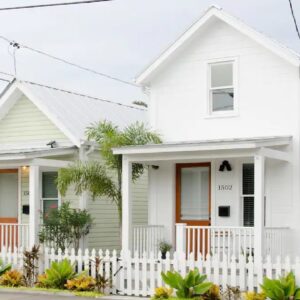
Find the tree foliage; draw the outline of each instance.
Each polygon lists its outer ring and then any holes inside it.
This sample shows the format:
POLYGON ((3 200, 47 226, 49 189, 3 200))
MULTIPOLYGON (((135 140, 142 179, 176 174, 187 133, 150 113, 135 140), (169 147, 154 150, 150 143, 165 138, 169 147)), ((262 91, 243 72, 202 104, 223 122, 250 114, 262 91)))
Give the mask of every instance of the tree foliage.
MULTIPOLYGON (((86 131, 88 139, 97 142, 100 147, 100 152, 104 161, 104 165, 97 161, 89 162, 77 162, 72 166, 59 170, 57 182, 60 193, 64 196, 70 184, 74 186, 76 194, 79 195, 85 192, 90 192, 93 198, 100 197, 105 197, 111 200, 118 208, 119 220, 121 224, 122 210, 122 196, 121 192, 122 180, 122 155, 114 155, 112 149, 124 146, 152 144, 162 143, 159 135, 151 131, 142 123, 137 122, 121 130, 111 122, 105 121, 92 124, 86 131), (113 174, 117 174, 117 181, 115 181, 113 174)), ((133 164, 132 169, 132 180, 135 181, 143 174, 145 166, 141 164, 133 164)))
POLYGON ((70 246, 73 246, 76 250, 79 248, 79 244, 80 240, 83 236, 87 235, 92 224, 92 219, 90 214, 85 210, 75 209, 71 208, 69 202, 65 202, 56 210, 51 210, 47 218, 44 219, 44 223, 39 233, 39 238, 41 243, 47 243, 63 250, 63 251, 70 246))

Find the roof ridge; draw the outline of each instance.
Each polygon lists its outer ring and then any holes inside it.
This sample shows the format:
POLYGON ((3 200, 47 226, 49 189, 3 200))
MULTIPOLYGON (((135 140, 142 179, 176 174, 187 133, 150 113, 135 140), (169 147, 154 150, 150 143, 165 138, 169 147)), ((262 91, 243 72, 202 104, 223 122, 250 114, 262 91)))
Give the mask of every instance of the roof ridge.
POLYGON ((22 82, 37 86, 43 87, 54 90, 79 96, 84 97, 90 100, 98 101, 102 101, 111 104, 113 104, 126 107, 129 108, 143 111, 147 111, 147 109, 145 108, 138 107, 131 105, 125 104, 118 102, 113 101, 97 97, 96 97, 81 93, 63 89, 56 87, 51 86, 43 84, 25 80, 17 80, 22 83, 22 82))

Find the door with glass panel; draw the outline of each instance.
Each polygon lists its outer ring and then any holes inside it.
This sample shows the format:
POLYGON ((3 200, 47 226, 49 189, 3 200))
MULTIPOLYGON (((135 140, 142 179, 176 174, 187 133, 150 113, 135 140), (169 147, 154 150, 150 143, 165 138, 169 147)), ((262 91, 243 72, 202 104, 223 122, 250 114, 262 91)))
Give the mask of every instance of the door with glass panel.
POLYGON ((194 163, 190 164, 176 164, 176 223, 185 223, 188 225, 186 242, 187 246, 187 252, 201 253, 204 255, 208 252, 209 234, 209 230, 205 227, 210 226, 211 212, 211 168, 210 163, 194 163))

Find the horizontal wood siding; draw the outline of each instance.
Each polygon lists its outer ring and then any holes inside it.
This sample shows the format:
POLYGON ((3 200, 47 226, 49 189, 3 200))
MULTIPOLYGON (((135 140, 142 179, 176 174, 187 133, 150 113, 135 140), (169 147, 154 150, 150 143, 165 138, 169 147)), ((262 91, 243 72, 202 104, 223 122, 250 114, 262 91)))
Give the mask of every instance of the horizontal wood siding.
MULTIPOLYGON (((88 202, 88 208, 94 220, 94 224, 88 237, 88 247, 91 248, 120 249, 120 231, 116 206, 108 199, 95 199, 94 201, 90 198, 88 202)), ((148 218, 147 190, 148 180, 148 176, 146 172, 137 182, 133 184, 132 194, 133 200, 133 224, 147 224, 148 218)), ((102 161, 98 151, 90 155, 90 159, 102 161)))
POLYGON ((33 103, 24 96, 23 96, 9 111, 5 117, 0 122, 0 144, 2 149, 6 145, 20 144, 23 143, 29 144, 31 143, 44 145, 51 140, 56 140, 58 144, 65 145, 69 145, 71 144, 68 138, 45 116, 33 103))

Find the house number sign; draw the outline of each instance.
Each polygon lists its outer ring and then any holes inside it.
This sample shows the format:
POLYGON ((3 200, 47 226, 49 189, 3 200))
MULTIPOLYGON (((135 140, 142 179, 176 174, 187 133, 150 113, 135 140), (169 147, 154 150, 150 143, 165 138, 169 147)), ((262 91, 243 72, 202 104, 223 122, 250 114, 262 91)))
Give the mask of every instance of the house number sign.
POLYGON ((221 191, 231 191, 232 189, 232 185, 218 185, 218 190, 221 191))

